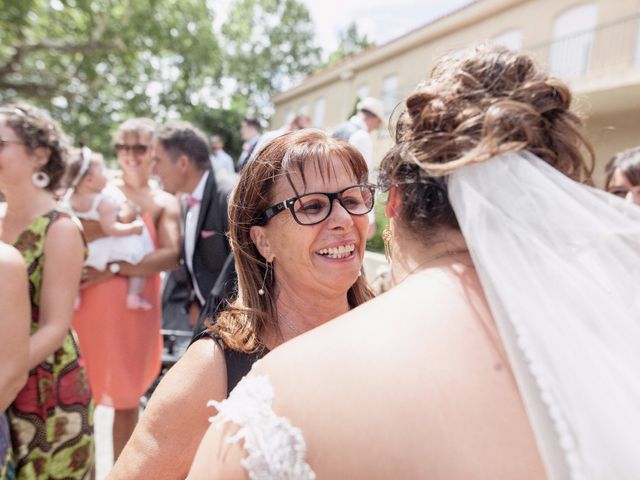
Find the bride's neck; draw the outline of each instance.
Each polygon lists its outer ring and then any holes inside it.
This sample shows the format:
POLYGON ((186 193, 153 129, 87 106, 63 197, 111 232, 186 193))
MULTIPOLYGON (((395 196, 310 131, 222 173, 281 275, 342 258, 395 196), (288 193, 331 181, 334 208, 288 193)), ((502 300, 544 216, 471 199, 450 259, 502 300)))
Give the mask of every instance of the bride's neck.
POLYGON ((449 264, 460 259, 461 257, 468 258, 468 250, 463 236, 459 231, 451 229, 443 230, 434 235, 427 241, 396 227, 393 235, 392 260, 392 277, 394 285, 400 283, 411 274, 432 266, 449 264))

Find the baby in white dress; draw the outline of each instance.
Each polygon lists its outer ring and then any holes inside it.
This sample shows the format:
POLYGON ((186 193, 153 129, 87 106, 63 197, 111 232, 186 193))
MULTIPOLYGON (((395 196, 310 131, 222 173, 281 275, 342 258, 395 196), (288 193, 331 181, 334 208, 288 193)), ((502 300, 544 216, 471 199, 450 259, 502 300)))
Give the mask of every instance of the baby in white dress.
MULTIPOLYGON (((89 242, 88 246, 89 252, 85 265, 104 272, 112 263, 121 261, 133 264, 139 263, 145 255, 154 250, 153 242, 142 220, 138 218, 130 223, 118 222, 118 212, 121 205, 126 202, 126 197, 119 189, 107 186, 104 161, 101 155, 91 151, 85 147, 79 155, 74 155, 69 165, 70 187, 67 203, 77 217, 81 219, 98 221, 103 232, 108 236, 89 242)), ((141 296, 146 282, 145 277, 129 276, 128 281, 127 309, 149 310, 153 305, 141 296)), ((110 268, 117 273, 117 268, 110 268)))

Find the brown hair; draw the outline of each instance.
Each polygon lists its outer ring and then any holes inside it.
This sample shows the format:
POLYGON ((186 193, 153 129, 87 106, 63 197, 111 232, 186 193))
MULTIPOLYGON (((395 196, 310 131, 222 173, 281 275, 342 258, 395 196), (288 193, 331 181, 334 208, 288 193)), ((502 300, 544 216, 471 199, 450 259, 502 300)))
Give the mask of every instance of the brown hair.
POLYGON ((406 111, 401 114, 396 125, 396 144, 381 162, 379 181, 382 188, 387 190, 393 184, 398 186, 402 201, 401 223, 418 236, 424 238, 437 233, 439 227, 459 228, 447 194, 446 175, 465 165, 485 161, 500 154, 522 150, 528 150, 565 174, 578 181, 589 181, 593 167, 593 150, 581 132, 582 122, 570 109, 571 93, 564 83, 543 73, 529 56, 497 46, 481 45, 460 53, 443 58, 434 67, 429 78, 418 86, 414 93, 406 100, 406 111), (591 158, 590 167, 585 162, 582 150, 586 150, 591 158))
POLYGON ((7 104, 0 107, 0 116, 4 117, 5 124, 11 128, 26 146, 31 150, 44 146, 50 150, 49 158, 46 164, 40 170, 49 176, 50 181, 45 190, 56 194, 60 187, 62 179, 65 174, 69 144, 67 138, 57 122, 53 120, 47 111, 25 103, 20 102, 7 104))
POLYGON ((76 188, 82 180, 89 172, 93 164, 97 161, 103 159, 103 156, 99 153, 89 150, 90 159, 88 168, 81 176, 80 178, 77 178, 80 173, 81 168, 84 161, 82 149, 75 149, 69 157, 69 161, 64 183, 65 188, 76 188), (74 181, 76 185, 73 185, 74 181))
POLYGON ((605 168, 606 175, 605 188, 608 189, 615 171, 619 169, 627 178, 631 184, 635 186, 640 185, 640 146, 637 146, 618 153, 610 159, 605 168))
MULTIPOLYGON (((367 166, 359 151, 345 142, 330 137, 321 131, 312 128, 287 133, 271 141, 246 165, 232 194, 229 211, 230 241, 235 257, 235 264, 238 277, 238 297, 219 317, 215 325, 211 328, 214 333, 220 335, 227 346, 235 350, 249 352, 263 348, 261 340, 266 332, 277 329, 277 312, 273 275, 266 275, 267 263, 254 244, 250 236, 250 227, 260 224, 263 213, 274 201, 272 193, 276 179, 284 175, 293 187, 292 174, 299 173, 305 186, 307 172, 317 171, 322 175, 334 175, 326 160, 337 158, 354 174, 358 182, 366 182, 368 174, 367 166), (265 278, 264 295, 259 295, 258 291, 262 285, 265 278)), ((364 279, 361 275, 347 292, 348 304, 353 308, 373 297, 364 279)))

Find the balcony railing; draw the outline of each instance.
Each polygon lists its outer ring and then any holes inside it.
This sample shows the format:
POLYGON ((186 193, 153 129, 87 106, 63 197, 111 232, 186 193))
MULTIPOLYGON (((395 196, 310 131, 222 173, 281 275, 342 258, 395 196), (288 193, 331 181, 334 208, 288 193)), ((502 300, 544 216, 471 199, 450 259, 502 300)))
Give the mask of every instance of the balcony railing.
POLYGON ((548 67, 550 73, 568 81, 623 74, 635 70, 640 71, 640 14, 623 18, 610 23, 600 25, 593 29, 583 31, 524 49, 528 53, 535 57, 539 62, 548 67))

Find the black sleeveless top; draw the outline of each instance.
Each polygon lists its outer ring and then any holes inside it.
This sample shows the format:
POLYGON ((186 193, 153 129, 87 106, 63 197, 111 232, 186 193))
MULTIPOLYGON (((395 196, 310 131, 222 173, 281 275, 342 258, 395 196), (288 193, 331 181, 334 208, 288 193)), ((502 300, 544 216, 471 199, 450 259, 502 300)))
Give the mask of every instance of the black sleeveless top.
POLYGON ((215 341, 220 348, 224 353, 227 372, 227 396, 245 375, 249 373, 253 364, 270 352, 267 348, 253 353, 247 353, 236 351, 226 347, 221 337, 212 333, 208 330, 204 330, 192 339, 191 344, 202 338, 208 337, 215 341))

